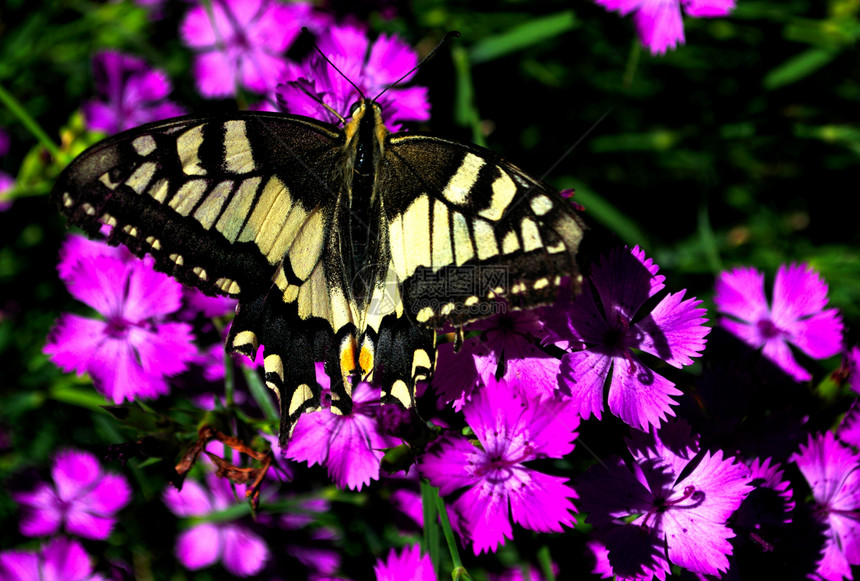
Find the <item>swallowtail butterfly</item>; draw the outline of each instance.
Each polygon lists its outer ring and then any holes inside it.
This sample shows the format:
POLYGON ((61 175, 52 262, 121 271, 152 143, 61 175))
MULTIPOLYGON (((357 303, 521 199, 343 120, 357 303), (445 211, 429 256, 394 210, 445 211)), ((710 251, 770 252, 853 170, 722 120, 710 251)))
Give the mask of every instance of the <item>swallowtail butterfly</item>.
POLYGON ((265 381, 280 398, 282 444, 302 413, 320 409, 321 389, 315 379, 315 361, 323 361, 331 382, 332 412, 349 414, 354 382, 371 377, 382 388, 382 401, 412 406, 416 381, 427 379, 434 371, 436 330, 448 325, 456 328, 493 313, 500 303, 517 309, 554 302, 562 277, 579 284, 575 256, 584 228, 573 207, 553 190, 487 149, 414 133, 388 133, 379 104, 364 97, 354 105, 344 129, 307 117, 257 112, 240 112, 218 117, 185 117, 148 124, 105 139, 80 155, 61 174, 51 194, 68 220, 94 236, 104 224, 111 227, 108 242, 125 245, 139 256, 151 254, 158 269, 206 293, 236 297, 239 303, 226 348, 253 356, 261 343, 265 350, 265 381))

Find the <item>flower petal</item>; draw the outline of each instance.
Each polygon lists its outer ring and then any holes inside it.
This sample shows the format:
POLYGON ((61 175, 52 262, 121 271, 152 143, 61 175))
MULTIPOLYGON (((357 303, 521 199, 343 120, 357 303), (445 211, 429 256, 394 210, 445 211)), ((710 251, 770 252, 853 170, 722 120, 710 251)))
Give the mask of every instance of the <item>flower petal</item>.
POLYGON ((593 415, 599 420, 602 416, 605 383, 613 362, 613 358, 598 352, 586 350, 568 353, 563 356, 558 378, 562 391, 569 392, 571 405, 583 419, 587 419, 593 415))
POLYGON ((26 536, 36 536, 51 535, 59 531, 63 520, 63 514, 61 501, 56 495, 52 487, 45 483, 41 483, 31 492, 12 494, 13 499, 21 505, 22 513, 19 527, 22 534, 26 536))
POLYGON ((495 552, 499 545, 504 543, 505 539, 512 539, 512 529, 509 517, 508 499, 505 493, 486 480, 465 492, 454 504, 454 508, 460 515, 459 524, 461 528, 460 533, 472 542, 475 555, 485 552, 495 552))
POLYGON ((663 54, 670 48, 674 49, 679 44, 685 44, 684 29, 679 0, 646 0, 639 11, 633 16, 641 42, 655 55, 663 54))
POLYGON ((765 317, 769 317, 770 311, 764 291, 764 274, 752 267, 739 267, 730 271, 720 273, 716 282, 714 300, 718 311, 732 316, 742 321, 753 324, 765 317))
POLYGON ((187 479, 183 484, 182 489, 178 490, 172 487, 168 487, 162 495, 162 499, 168 509, 176 515, 181 517, 204 516, 213 510, 213 508, 209 494, 197 481, 187 479))
POLYGON ((92 564, 89 556, 79 542, 75 540, 59 537, 50 541, 48 545, 43 548, 42 553, 43 562, 41 574, 38 579, 42 581, 82 581, 91 579, 92 571, 92 564))
POLYGON ((602 256, 599 265, 593 266, 591 278, 601 300, 606 318, 612 322, 616 312, 630 321, 646 300, 664 288, 665 276, 657 274, 659 268, 650 257, 646 259, 644 251, 636 246, 632 249, 616 247, 606 256, 602 256))
POLYGON ((734 9, 736 4, 735 0, 686 0, 683 5, 685 13, 690 16, 698 18, 705 17, 716 17, 728 15, 734 9))
POLYGON ((706 342, 705 337, 711 329, 702 325, 708 320, 704 318, 706 312, 704 308, 698 308, 702 301, 695 299, 682 300, 686 291, 682 291, 664 297, 652 312, 635 325, 636 329, 641 331, 642 339, 630 347, 636 347, 661 359, 677 368, 694 363, 691 357, 701 357, 706 342))
POLYGON ((674 387, 673 383, 644 365, 638 358, 630 354, 628 360, 616 359, 610 384, 608 400, 610 411, 628 424, 640 430, 646 430, 651 426, 657 427, 670 416, 675 415, 671 407, 678 404, 674 397, 683 393, 674 387))
POLYGON ((225 568, 234 575, 244 577, 255 575, 261 571, 270 559, 270 552, 264 540, 243 526, 239 525, 226 525, 223 529, 223 554, 222 558, 225 568))
POLYGON ((73 371, 80 375, 89 371, 92 357, 99 349, 105 338, 106 324, 102 321, 86 318, 72 314, 65 314, 60 317, 49 335, 43 352, 49 356, 52 362, 66 372, 73 371))
POLYGON ((66 501, 73 500, 101 478, 101 467, 96 457, 89 452, 77 450, 63 450, 57 453, 51 472, 59 497, 66 501))
POLYGON ((188 569, 194 570, 213 565, 219 558, 223 549, 223 541, 220 530, 214 523, 201 523, 185 531, 181 532, 177 540, 175 552, 177 559, 188 569))
POLYGON ((516 470, 516 484, 508 488, 513 520, 525 528, 539 532, 562 532, 562 525, 571 527, 576 523, 572 513, 576 510, 570 499, 577 497, 576 493, 566 484, 567 479, 548 475, 519 466, 516 470))

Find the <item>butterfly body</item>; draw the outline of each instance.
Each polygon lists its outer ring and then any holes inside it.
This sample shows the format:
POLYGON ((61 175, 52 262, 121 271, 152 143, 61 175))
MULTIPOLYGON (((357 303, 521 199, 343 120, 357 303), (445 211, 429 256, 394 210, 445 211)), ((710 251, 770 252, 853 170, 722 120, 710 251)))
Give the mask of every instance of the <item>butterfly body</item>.
POLYGON ((343 129, 305 117, 244 111, 216 118, 186 117, 151 124, 111 137, 84 152, 59 177, 53 195, 68 220, 94 235, 105 224, 111 227, 108 241, 154 257, 157 268, 207 293, 238 297, 239 304, 227 343, 228 349, 252 355, 264 344, 266 382, 278 395, 281 407, 281 439, 285 442, 300 414, 320 408, 320 389, 314 374, 314 361, 324 361, 331 382, 332 412, 350 413, 352 385, 370 377, 382 387, 383 401, 395 401, 407 407, 414 403, 414 383, 433 374, 436 330, 448 325, 458 327, 507 307, 522 308, 553 302, 562 277, 580 281, 574 257, 584 228, 570 205, 546 186, 486 149, 419 134, 387 132, 378 103, 363 98, 353 107, 351 119, 343 129))

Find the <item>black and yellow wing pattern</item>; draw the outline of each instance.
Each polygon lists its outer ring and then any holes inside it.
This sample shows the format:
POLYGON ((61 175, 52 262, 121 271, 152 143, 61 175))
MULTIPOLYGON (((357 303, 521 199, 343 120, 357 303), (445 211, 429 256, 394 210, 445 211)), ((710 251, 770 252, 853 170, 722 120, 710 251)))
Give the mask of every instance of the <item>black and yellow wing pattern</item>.
POLYGON ((383 401, 412 406, 416 381, 428 378, 434 369, 436 330, 448 325, 458 327, 507 307, 522 308, 553 302, 563 277, 579 283, 575 256, 584 228, 570 205, 551 189, 486 149, 428 136, 386 131, 378 103, 362 98, 344 129, 305 117, 256 112, 241 112, 219 117, 185 117, 141 126, 97 143, 71 163, 57 181, 52 196, 69 220, 92 235, 110 225, 108 241, 154 257, 156 268, 204 292, 235 297, 239 303, 226 348, 253 356, 259 344, 264 345, 266 383, 277 393, 281 408, 281 441, 285 442, 300 414, 319 409, 321 391, 314 374, 314 362, 323 361, 332 380, 332 412, 350 413, 352 386, 357 380, 371 378, 382 386, 383 401))

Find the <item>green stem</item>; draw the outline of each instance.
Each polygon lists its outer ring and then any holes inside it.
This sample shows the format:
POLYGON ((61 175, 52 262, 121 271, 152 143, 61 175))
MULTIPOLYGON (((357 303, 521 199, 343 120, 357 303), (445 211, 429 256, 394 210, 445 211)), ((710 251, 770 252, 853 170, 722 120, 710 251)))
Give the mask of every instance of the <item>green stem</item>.
POLYGON ((53 142, 30 114, 21 105, 15 97, 10 93, 0 83, 0 100, 21 122, 28 130, 52 155, 57 160, 61 154, 59 147, 53 142))
POLYGON ((436 509, 439 515, 442 530, 446 540, 453 564, 452 577, 454 581, 461 579, 471 580, 471 576, 463 565, 459 555, 456 540, 448 517, 446 508, 443 500, 439 494, 438 489, 434 487, 436 509))
POLYGON ((623 84, 624 88, 629 88, 632 84, 641 54, 642 48, 639 39, 634 37, 628 59, 623 78, 623 84))
POLYGON ((457 124, 471 128, 473 142, 481 146, 487 146, 481 129, 480 118, 475 102, 475 95, 471 72, 471 64, 468 53, 462 46, 455 44, 452 48, 452 60, 456 71, 457 89, 455 95, 455 120, 457 124))
POLYGON ((439 529, 437 517, 435 498, 439 496, 436 488, 429 484, 427 480, 421 479, 421 489, 424 525, 423 530, 424 551, 429 555, 434 568, 435 576, 438 580, 441 566, 440 560, 439 541, 439 529))
POLYGON ((276 408, 271 398, 270 392, 263 383, 257 370, 243 365, 241 368, 249 388, 252 397, 260 408, 268 422, 279 423, 280 413, 276 408))
POLYGON ((542 573, 546 581, 556 581, 556 577, 553 570, 551 554, 548 546, 544 545, 537 550, 537 560, 542 573))

